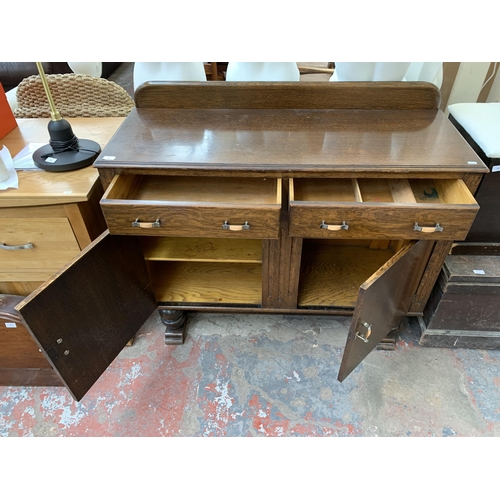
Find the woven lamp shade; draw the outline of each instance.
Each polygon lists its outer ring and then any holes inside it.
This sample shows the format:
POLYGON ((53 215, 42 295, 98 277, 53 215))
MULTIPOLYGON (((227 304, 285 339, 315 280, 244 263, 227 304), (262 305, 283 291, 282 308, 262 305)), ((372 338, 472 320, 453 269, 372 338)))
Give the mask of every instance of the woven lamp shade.
MULTIPOLYGON (((56 108, 63 118, 80 117, 123 117, 128 115, 134 106, 134 102, 125 89, 115 83, 105 79, 81 74, 55 74, 46 76, 56 108)), ((51 118, 49 104, 39 75, 35 75, 24 79, 19 85, 17 91, 18 106, 15 112, 15 118, 51 118)))

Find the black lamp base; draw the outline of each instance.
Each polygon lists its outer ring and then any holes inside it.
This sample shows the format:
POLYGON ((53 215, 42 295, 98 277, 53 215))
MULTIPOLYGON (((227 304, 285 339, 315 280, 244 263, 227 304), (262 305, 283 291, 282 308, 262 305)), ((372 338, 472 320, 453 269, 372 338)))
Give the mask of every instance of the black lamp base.
POLYGON ((59 152, 54 150, 52 146, 48 144, 36 150, 33 154, 33 160, 36 166, 44 170, 58 172, 75 170, 92 165, 101 151, 100 145, 95 141, 83 139, 78 139, 78 143, 76 149, 59 152))
POLYGON ((78 139, 73 132, 71 126, 67 120, 58 118, 60 119, 50 121, 48 125, 48 130, 50 138, 50 143, 36 150, 32 156, 35 165, 40 168, 49 171, 58 172, 75 170, 92 165, 101 151, 100 145, 95 141, 83 139, 78 139))

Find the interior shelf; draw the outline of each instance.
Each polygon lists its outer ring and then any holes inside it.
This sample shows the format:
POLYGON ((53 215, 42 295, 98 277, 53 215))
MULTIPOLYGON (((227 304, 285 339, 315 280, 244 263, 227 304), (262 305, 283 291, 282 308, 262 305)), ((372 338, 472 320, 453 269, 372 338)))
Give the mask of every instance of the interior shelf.
POLYGON ((304 240, 299 286, 298 307, 355 307, 360 285, 365 281, 396 253, 394 242, 384 241, 354 245, 334 244, 330 241, 314 240, 304 240))
POLYGON ((228 304, 239 304, 258 305, 262 303, 262 265, 255 263, 235 263, 179 261, 151 261, 147 262, 154 293, 158 302, 179 303, 228 304))

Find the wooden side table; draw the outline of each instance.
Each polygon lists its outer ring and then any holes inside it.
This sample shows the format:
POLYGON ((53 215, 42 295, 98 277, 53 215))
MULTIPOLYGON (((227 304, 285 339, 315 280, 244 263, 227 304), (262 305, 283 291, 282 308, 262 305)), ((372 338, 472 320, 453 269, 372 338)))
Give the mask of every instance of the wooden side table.
MULTIPOLYGON (((96 168, 91 167, 69 172, 18 171, 19 188, 0 191, 0 295, 0 385, 61 385, 60 379, 54 376, 52 369, 25 328, 13 307, 25 296, 32 292, 63 267, 85 247, 105 230, 106 226, 99 204, 103 191, 96 168)), ((13 157, 29 143, 48 143, 47 119, 19 119, 17 128, 1 140, 13 157)), ((124 118, 72 118, 71 124, 77 137, 92 139, 104 147, 124 118)))

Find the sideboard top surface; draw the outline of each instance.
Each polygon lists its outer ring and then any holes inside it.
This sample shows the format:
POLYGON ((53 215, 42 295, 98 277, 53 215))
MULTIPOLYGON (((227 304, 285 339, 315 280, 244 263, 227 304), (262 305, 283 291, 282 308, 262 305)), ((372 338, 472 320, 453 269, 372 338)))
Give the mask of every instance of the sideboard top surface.
POLYGON ((177 168, 243 171, 250 170, 313 173, 332 169, 332 173, 343 170, 382 171, 398 172, 435 170, 483 173, 488 169, 458 133, 442 111, 436 110, 299 109, 182 109, 134 108, 96 161, 96 166, 100 168, 135 167, 157 169, 177 168))

